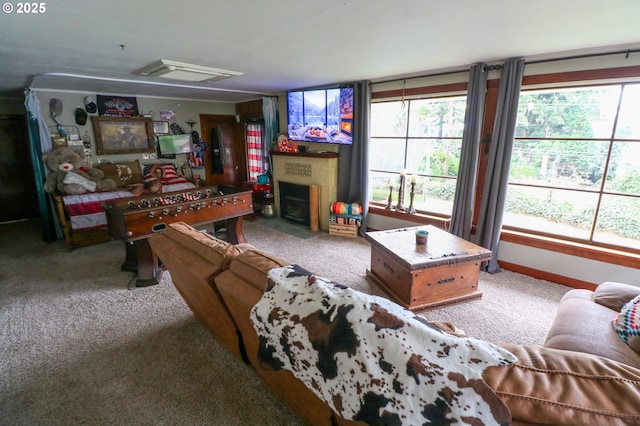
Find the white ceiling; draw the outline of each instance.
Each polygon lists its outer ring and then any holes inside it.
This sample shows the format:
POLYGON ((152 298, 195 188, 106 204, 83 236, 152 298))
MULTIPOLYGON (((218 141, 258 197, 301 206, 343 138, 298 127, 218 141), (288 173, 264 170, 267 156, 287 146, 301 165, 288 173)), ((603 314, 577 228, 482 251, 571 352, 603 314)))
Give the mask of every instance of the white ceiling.
POLYGON ((640 0, 534 0, 440 0, 234 0, 149 1, 115 0, 56 0, 43 3, 47 9, 41 14, 16 14, 17 2, 8 1, 15 9, 10 13, 0 12, 0 95, 19 94, 25 88, 78 91, 83 93, 124 94, 240 102, 288 90, 361 80, 379 80, 460 68, 476 62, 494 62, 513 57, 540 59, 577 54, 638 48, 640 44, 640 0), (164 59, 243 72, 242 76, 215 82, 195 84, 135 76, 132 72, 160 59, 164 59), (163 82, 179 83, 180 87, 157 85, 163 82))

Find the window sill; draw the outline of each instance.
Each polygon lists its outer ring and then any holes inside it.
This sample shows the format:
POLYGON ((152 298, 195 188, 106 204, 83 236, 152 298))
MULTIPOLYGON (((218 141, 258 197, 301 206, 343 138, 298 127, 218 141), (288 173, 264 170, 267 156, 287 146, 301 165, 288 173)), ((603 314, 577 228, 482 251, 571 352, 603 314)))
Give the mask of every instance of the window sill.
MULTIPOLYGON (((631 250, 627 251, 613 249, 537 235, 508 229, 503 229, 501 233, 501 241, 509 242, 526 246, 603 262, 637 269, 640 264, 640 253, 631 250)), ((447 230, 450 224, 450 218, 424 214, 425 213, 409 214, 386 209, 382 206, 369 204, 369 213, 415 223, 419 225, 432 225, 447 230)))
POLYGON ((432 225, 447 230, 450 224, 450 218, 426 214, 422 213, 410 214, 393 210, 386 210, 383 206, 370 204, 368 211, 369 213, 401 220, 416 223, 416 226, 425 225, 432 225))

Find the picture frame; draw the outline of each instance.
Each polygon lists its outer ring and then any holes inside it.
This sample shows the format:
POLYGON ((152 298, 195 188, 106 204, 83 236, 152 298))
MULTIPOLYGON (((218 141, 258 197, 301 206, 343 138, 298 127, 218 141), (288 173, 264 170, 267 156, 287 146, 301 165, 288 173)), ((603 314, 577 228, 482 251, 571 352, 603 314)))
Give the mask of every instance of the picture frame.
POLYGON ((152 118, 142 117, 124 117, 102 116, 92 116, 92 122, 96 141, 97 151, 97 155, 127 154, 134 153, 151 153, 155 152, 155 147, 153 138, 154 130, 152 118))
POLYGON ((153 121, 153 128, 154 134, 158 135, 159 134, 169 134, 169 122, 167 121, 153 121))

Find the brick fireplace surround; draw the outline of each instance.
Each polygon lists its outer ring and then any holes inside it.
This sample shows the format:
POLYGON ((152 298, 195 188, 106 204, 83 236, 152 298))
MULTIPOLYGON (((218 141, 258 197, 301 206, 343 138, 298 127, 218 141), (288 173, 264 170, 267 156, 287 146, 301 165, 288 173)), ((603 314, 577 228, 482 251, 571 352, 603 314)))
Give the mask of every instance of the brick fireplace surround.
POLYGON ((279 182, 286 182, 301 185, 319 185, 319 203, 320 211, 319 215, 320 229, 325 231, 329 230, 329 215, 331 203, 337 200, 338 153, 316 153, 312 152, 302 153, 294 153, 273 151, 273 167, 274 199, 278 212, 281 212, 279 186, 279 182))

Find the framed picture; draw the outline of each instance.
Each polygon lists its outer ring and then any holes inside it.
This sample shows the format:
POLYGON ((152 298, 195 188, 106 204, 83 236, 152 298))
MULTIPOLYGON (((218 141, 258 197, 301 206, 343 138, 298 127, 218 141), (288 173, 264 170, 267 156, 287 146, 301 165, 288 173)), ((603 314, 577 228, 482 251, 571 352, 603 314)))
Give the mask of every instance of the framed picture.
POLYGON ((126 117, 93 116, 92 119, 96 142, 98 155, 122 154, 137 153, 151 153, 155 152, 155 148, 153 138, 153 122, 151 118, 143 117, 130 118, 126 117))
POLYGON ((165 121, 153 121, 153 126, 154 134, 169 134, 169 122, 165 121))

